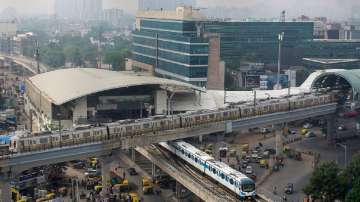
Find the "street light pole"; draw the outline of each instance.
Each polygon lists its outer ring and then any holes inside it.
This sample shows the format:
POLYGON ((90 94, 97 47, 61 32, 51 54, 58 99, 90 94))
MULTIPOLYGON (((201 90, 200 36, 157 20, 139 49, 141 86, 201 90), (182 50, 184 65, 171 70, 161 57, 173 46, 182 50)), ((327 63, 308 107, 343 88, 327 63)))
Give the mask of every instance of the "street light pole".
POLYGON ((280 79, 281 63, 281 49, 282 43, 284 36, 284 32, 282 32, 282 33, 278 35, 279 44, 277 45, 279 45, 278 50, 278 65, 277 78, 276 89, 280 89, 280 79))
POLYGON ((256 89, 253 89, 254 98, 253 103, 254 101, 254 108, 256 105, 256 89))
POLYGON ((345 162, 345 167, 347 164, 347 145, 339 143, 336 144, 340 146, 344 149, 345 153, 345 160, 344 158, 345 162))

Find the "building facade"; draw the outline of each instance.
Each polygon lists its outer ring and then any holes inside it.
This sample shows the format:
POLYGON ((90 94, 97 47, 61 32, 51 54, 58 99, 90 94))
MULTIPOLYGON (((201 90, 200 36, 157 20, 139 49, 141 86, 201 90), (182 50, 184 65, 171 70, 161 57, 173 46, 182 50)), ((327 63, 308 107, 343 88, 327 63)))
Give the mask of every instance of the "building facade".
POLYGON ((151 13, 145 13, 145 15, 138 15, 137 22, 137 28, 133 35, 133 68, 149 71, 157 75, 182 81, 200 86, 205 86, 207 80, 208 58, 208 40, 198 35, 197 22, 194 18, 200 21, 202 16, 197 16, 197 13, 192 13, 191 8, 179 7, 176 12, 164 12, 164 16, 160 18, 155 11, 152 16, 151 13))
POLYGON ((102 15, 102 20, 109 23, 114 26, 118 26, 121 20, 121 19, 124 15, 124 11, 121 9, 114 8, 110 9, 104 9, 102 15))
POLYGON ((75 20, 80 20, 84 21, 93 20, 99 20, 101 17, 102 12, 103 8, 102 0, 56 0, 55 3, 55 12, 58 18, 64 19, 75 20))
POLYGON ((279 42, 278 35, 283 32, 281 65, 284 69, 294 66, 301 66, 304 58, 349 59, 360 59, 360 41, 356 40, 322 39, 315 39, 314 33, 314 22, 282 22, 211 20, 188 7, 178 7, 176 11, 159 10, 155 11, 145 11, 139 12, 136 22, 136 30, 133 34, 133 58, 132 67, 139 70, 145 70, 157 75, 182 81, 216 90, 223 89, 225 80, 227 85, 231 85, 231 72, 242 72, 240 63, 263 63, 267 71, 276 71, 278 59, 278 52, 279 42))
POLYGON ((196 0, 139 0, 138 3, 138 9, 139 11, 154 10, 174 10, 179 6, 190 6, 195 7, 196 5, 196 0))

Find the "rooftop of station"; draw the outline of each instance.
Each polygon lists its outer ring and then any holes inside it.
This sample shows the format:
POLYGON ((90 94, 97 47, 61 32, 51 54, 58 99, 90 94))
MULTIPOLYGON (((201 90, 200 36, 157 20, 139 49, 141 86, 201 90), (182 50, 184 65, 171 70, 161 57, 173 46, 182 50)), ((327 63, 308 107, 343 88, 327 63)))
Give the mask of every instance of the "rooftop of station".
POLYGON ((54 105, 60 105, 84 96, 104 91, 122 88, 135 87, 133 86, 155 85, 159 85, 164 87, 168 87, 172 89, 177 89, 181 90, 186 89, 204 91, 204 89, 185 83, 173 80, 150 76, 132 72, 122 72, 91 68, 71 68, 69 69, 61 69, 41 74, 31 77, 28 81, 39 90, 41 94, 49 99, 54 105))
POLYGON ((316 63, 325 64, 335 64, 344 63, 355 62, 359 62, 360 60, 360 59, 335 59, 319 58, 303 58, 303 60, 316 63))

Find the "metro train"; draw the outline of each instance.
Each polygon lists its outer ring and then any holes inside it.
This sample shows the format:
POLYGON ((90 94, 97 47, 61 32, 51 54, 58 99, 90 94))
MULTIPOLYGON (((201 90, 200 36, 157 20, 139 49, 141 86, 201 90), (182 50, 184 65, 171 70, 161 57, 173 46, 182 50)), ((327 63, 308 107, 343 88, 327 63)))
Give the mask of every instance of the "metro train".
POLYGON ((191 145, 183 141, 166 142, 158 143, 163 147, 174 154, 182 159, 186 162, 194 167, 198 170, 224 186, 236 194, 239 198, 244 199, 252 199, 256 196, 256 192, 255 185, 254 181, 245 175, 237 171, 226 164, 222 162, 216 161, 213 157, 191 145))
POLYGON ((182 128, 194 127, 200 125, 233 120, 277 112, 283 112, 319 105, 335 102, 333 94, 309 94, 289 97, 285 99, 273 99, 260 101, 255 105, 252 103, 233 104, 225 108, 217 110, 206 110, 196 111, 173 115, 165 116, 167 115, 156 116, 148 118, 136 120, 123 120, 111 123, 101 124, 97 126, 93 126, 81 127, 70 130, 66 130, 59 132, 47 132, 22 135, 18 135, 11 138, 11 142, 9 148, 9 152, 13 153, 17 153, 42 150, 50 148, 95 142, 98 141, 109 141, 118 139, 131 138, 144 134, 155 134, 161 131, 182 128))

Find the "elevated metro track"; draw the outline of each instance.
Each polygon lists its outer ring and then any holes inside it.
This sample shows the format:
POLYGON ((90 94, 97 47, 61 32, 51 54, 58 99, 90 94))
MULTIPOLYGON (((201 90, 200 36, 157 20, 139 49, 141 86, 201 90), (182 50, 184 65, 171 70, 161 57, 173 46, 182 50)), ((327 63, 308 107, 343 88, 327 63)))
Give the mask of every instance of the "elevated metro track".
MULTIPOLYGON (((11 55, 5 55, 1 53, 0 54, 0 60, 7 61, 9 60, 23 67, 29 71, 33 74, 38 74, 37 67, 37 62, 34 60, 30 58, 27 58, 23 56, 11 55)), ((50 67, 47 66, 41 63, 40 64, 40 73, 43 73, 49 71, 50 67)))
POLYGON ((57 163, 72 160, 109 153, 113 150, 133 148, 137 146, 145 146, 164 141, 168 141, 217 133, 231 132, 232 130, 245 129, 264 126, 267 125, 284 123, 286 122, 300 120, 313 117, 331 115, 335 113, 337 108, 336 102, 331 104, 321 105, 284 112, 274 113, 231 121, 206 124, 199 125, 189 128, 183 128, 163 131, 156 133, 149 133, 136 136, 130 138, 113 140, 61 147, 32 152, 21 153, 4 156, 0 156, 0 168, 16 168, 20 170, 51 163, 57 163))

